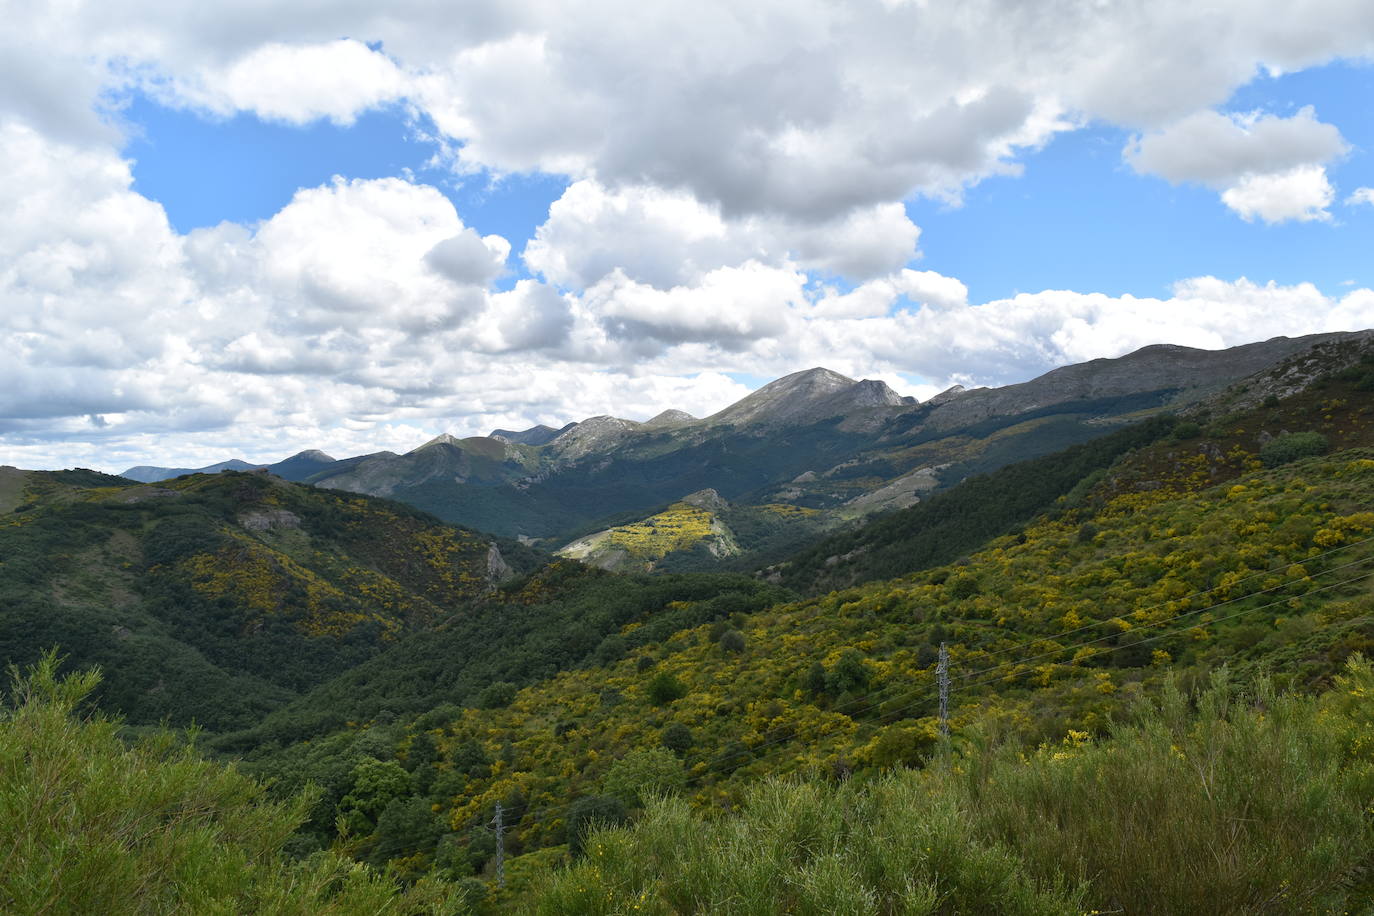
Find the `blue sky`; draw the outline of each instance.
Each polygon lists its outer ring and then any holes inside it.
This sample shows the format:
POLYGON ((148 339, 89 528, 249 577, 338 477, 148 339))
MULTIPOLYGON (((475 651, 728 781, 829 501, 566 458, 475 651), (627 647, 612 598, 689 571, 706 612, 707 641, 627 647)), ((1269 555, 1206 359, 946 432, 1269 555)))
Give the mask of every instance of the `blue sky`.
MULTIPOLYGON (((905 203, 912 220, 922 228, 920 267, 961 278, 977 302, 1048 289, 1090 290, 1114 295, 1161 296, 1179 279, 1205 274, 1290 284, 1308 281, 1334 291, 1351 281, 1362 286, 1374 283, 1374 264, 1366 255, 1374 241, 1374 206, 1337 207, 1332 220, 1273 225, 1237 219, 1206 187, 1135 174, 1120 157, 1132 131, 1100 123, 1060 135, 1021 160, 1021 175, 989 178, 964 192, 958 204, 919 195, 905 203)), ((509 239, 518 253, 570 182, 566 176, 540 173, 457 174, 436 159, 431 127, 398 105, 364 113, 349 127, 321 121, 300 125, 266 121, 248 113, 222 119, 191 110, 169 108, 136 93, 122 113, 133 128, 124 151, 134 162, 135 189, 163 204, 174 227, 183 232, 228 220, 249 223, 269 218, 287 204, 297 189, 324 185, 333 175, 364 179, 407 174, 444 192, 468 226, 509 239)), ((1235 93, 1222 110, 1290 113, 1311 104, 1321 119, 1338 123, 1353 151, 1328 170, 1339 188, 1374 186, 1374 67, 1335 62, 1322 68, 1274 77, 1261 76, 1235 93)), ((504 285, 529 272, 513 257, 504 285)))
POLYGON ((407 449, 443 431, 463 435, 609 413, 642 420, 670 407, 708 415, 774 377, 820 364, 924 398, 950 385, 1007 385, 1063 365, 1163 342, 1217 349, 1262 338, 1374 327, 1374 281, 1368 259, 1374 227, 1374 14, 1363 0, 1108 4, 1074 0, 1049 10, 982 0, 754 0, 746 17, 734 2, 591 0, 574 8, 521 0, 473 0, 460 18, 421 0, 374 9, 328 0, 304 8, 208 7, 182 18, 151 0, 40 0, 16 10, 0 40, 7 76, 0 84, 0 203, 0 462, 32 467, 207 464, 233 455, 266 462, 312 446, 337 454, 407 449))

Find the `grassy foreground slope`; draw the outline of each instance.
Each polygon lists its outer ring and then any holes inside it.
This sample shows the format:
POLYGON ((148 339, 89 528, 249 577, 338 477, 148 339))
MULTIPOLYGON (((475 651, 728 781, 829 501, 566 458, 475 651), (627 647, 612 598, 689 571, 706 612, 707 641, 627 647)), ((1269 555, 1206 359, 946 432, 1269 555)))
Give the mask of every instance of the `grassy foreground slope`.
POLYGON ((235 913, 446 916, 468 911, 461 889, 430 878, 405 889, 372 870, 330 852, 295 862, 282 851, 302 816, 306 801, 270 802, 263 787, 234 769, 202 760, 171 733, 152 735, 130 747, 119 740, 117 722, 81 713, 83 702, 98 684, 99 676, 89 672, 58 678, 56 656, 48 655, 21 678, 17 673, 0 721, 0 911, 12 914, 85 913, 118 914, 235 913))

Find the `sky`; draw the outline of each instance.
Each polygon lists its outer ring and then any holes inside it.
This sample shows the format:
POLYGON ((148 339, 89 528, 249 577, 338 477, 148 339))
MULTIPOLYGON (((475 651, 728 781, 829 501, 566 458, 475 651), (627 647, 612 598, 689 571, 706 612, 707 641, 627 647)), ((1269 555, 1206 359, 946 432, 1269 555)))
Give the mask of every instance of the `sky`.
POLYGON ((234 457, 267 463, 311 447, 342 457, 386 449, 405 452, 443 431, 462 436, 610 414, 642 420, 671 407, 706 416, 778 376, 820 365, 924 398, 949 386, 1014 384, 1059 366, 1164 342, 1213 349, 1274 337, 1374 327, 1374 6, 1363 0, 1043 0, 753 0, 749 3, 507 0, 197 4, 155 0, 0 0, 0 464, 121 470, 135 464, 194 467, 234 457))

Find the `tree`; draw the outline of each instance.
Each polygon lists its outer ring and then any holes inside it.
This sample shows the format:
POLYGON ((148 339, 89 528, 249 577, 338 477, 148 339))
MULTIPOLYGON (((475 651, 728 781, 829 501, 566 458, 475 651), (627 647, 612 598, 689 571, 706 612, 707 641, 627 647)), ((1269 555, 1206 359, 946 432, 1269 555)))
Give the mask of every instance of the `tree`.
POLYGON ((640 807, 652 796, 674 794, 685 786, 685 774, 681 763, 675 754, 665 748, 647 748, 632 751, 612 765, 603 779, 602 787, 604 794, 620 798, 628 807, 640 807))
POLYGON ((730 653, 739 654, 743 652, 746 646, 746 641, 742 632, 737 629, 729 629, 723 633, 719 639, 719 645, 722 650, 730 653))
POLYGON ((381 761, 375 758, 365 758, 354 767, 352 778, 352 789, 340 801, 341 828, 352 834, 369 835, 376 826, 376 820, 391 801, 411 795, 412 785, 410 777, 396 761, 381 761))
POLYGON ((686 686, 669 672, 661 672, 648 682, 647 695, 652 705, 659 706, 666 705, 684 697, 688 691, 686 686))
POLYGON ((695 744, 695 737, 691 729, 683 723, 674 722, 663 729, 660 738, 661 745, 666 748, 681 756, 686 754, 695 744))

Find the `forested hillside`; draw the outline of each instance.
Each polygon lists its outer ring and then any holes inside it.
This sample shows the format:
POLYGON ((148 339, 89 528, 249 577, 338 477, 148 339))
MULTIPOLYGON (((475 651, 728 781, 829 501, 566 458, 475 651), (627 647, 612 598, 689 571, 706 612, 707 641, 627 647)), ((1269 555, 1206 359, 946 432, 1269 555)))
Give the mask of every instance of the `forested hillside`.
POLYGON ((529 570, 541 560, 527 548, 445 525, 401 504, 291 484, 265 474, 231 473, 185 477, 151 486, 85 471, 9 473, 15 507, 0 519, 0 641, 7 664, 29 664, 57 645, 73 667, 99 664, 106 674, 98 693, 103 705, 137 723, 198 723, 214 730, 248 726, 291 697, 373 656, 411 632, 424 630, 478 602, 516 569, 529 570))

